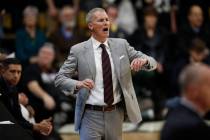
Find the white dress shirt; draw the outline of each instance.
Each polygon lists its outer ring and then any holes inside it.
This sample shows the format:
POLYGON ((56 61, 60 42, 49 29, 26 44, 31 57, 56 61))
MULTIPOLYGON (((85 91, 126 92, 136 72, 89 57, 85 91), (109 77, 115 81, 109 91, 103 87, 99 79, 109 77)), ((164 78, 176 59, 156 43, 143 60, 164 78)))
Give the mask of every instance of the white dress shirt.
MULTIPOLYGON (((101 58, 102 52, 102 48, 99 47, 101 43, 92 37, 91 37, 94 53, 95 59, 96 73, 95 80, 94 82, 95 86, 92 90, 91 88, 91 93, 87 101, 86 100, 86 104, 97 105, 101 105, 99 106, 106 105, 106 104, 104 101, 104 90, 103 79, 102 62, 101 58)), ((107 39, 103 44, 106 46, 106 50, 109 56, 112 70, 112 76, 113 90, 114 100, 113 104, 114 104, 118 103, 121 99, 121 96, 119 90, 119 86, 117 78, 115 72, 113 61, 107 39)))

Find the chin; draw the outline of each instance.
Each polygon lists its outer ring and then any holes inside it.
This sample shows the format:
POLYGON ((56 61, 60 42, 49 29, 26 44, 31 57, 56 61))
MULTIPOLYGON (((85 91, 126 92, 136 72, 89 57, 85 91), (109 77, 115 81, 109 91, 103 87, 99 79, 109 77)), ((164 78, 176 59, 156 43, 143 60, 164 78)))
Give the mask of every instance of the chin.
POLYGON ((16 86, 18 83, 19 82, 15 82, 10 84, 13 86, 16 86))
POLYGON ((107 38, 109 37, 109 34, 106 34, 102 37, 107 38))

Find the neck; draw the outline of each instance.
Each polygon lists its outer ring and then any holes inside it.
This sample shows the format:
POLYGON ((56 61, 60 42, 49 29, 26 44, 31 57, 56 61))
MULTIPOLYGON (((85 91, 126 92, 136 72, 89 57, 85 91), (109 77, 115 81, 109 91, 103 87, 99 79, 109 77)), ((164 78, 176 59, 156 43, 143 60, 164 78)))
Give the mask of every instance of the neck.
POLYGON ((50 69, 51 65, 49 63, 48 65, 44 64, 38 62, 38 64, 41 70, 44 71, 48 71, 50 69))
POLYGON ((105 42, 107 38, 101 38, 95 35, 92 35, 93 38, 101 43, 104 43, 105 42))
POLYGON ((26 30, 31 38, 35 38, 35 33, 36 35, 35 31, 36 33, 35 28, 34 26, 26 26, 26 30))
POLYGON ((191 28, 193 29, 198 28, 199 29, 201 27, 194 24, 190 23, 191 28))
POLYGON ((26 30, 30 31, 34 31, 35 30, 35 26, 26 26, 26 28, 25 26, 26 30))
POLYGON ((153 38, 155 34, 155 30, 152 28, 147 28, 145 29, 147 37, 152 38, 153 38))
POLYGON ((207 109, 203 106, 197 101, 192 99, 193 100, 189 99, 187 98, 189 97, 185 96, 183 98, 184 102, 186 102, 190 103, 195 111, 202 116, 204 116, 208 111, 208 109, 207 109))
POLYGON ((191 55, 189 59, 191 63, 202 62, 204 60, 198 60, 194 59, 191 55))
POLYGON ((196 62, 194 58, 193 58, 191 55, 189 59, 191 63, 192 63, 196 62))
POLYGON ((155 30, 156 27, 154 26, 147 25, 146 23, 144 24, 145 30, 155 30))
POLYGON ((49 65, 47 66, 41 66, 41 68, 42 72, 46 72, 49 71, 50 67, 49 65))
POLYGON ((63 26, 63 29, 68 32, 72 32, 72 28, 70 27, 63 26))

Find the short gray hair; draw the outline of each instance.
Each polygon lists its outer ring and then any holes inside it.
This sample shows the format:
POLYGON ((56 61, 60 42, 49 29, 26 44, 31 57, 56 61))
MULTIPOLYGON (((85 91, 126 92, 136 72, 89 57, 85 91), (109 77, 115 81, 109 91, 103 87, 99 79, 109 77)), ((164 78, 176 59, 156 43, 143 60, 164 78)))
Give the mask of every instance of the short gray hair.
POLYGON ((34 6, 28 6, 24 9, 23 14, 24 18, 25 16, 29 16, 33 15, 34 16, 38 16, 38 12, 39 14, 38 9, 38 8, 34 6))
POLYGON ((44 43, 40 49, 41 50, 43 48, 48 48, 51 49, 55 54, 55 49, 53 43, 49 42, 45 42, 47 43, 44 43))
POLYGON ((74 12, 75 12, 74 8, 70 6, 65 6, 61 8, 59 12, 59 16, 62 16, 63 14, 66 10, 70 10, 74 12))
POLYGON ((99 11, 100 12, 107 12, 102 8, 94 8, 88 12, 86 16, 86 23, 90 23, 92 20, 94 13, 99 11))
POLYGON ((202 75, 202 71, 201 69, 207 65, 200 63, 196 63, 194 64, 190 64, 188 65, 184 68, 179 76, 179 82, 180 88, 182 91, 185 90, 186 87, 192 84, 198 84, 202 76, 200 75, 202 75))

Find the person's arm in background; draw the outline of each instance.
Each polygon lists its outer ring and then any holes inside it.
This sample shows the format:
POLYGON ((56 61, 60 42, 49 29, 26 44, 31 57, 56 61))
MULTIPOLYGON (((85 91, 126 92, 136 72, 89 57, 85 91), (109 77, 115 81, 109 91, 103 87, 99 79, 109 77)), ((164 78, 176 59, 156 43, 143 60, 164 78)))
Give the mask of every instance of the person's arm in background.
POLYGON ((171 25, 171 29, 172 33, 177 33, 177 22, 176 15, 177 9, 177 5, 173 4, 171 7, 170 14, 171 25))
MULTIPOLYGON (((54 17, 58 15, 58 11, 56 6, 54 0, 45 0, 48 8, 48 12, 50 16, 54 17)), ((73 6, 76 12, 76 14, 79 10, 80 0, 73 0, 73 6)))
POLYGON ((57 16, 58 12, 58 11, 55 5, 54 0, 46 0, 46 3, 48 7, 48 11, 49 15, 53 17, 57 16))
POLYGON ((79 12, 80 4, 80 0, 73 0, 74 10, 75 8, 76 14, 79 12))
POLYGON ((45 106, 48 110, 51 110, 55 108, 56 104, 53 98, 43 89, 42 88, 37 81, 33 80, 34 81, 30 81, 27 85, 27 86, 30 91, 31 92, 37 97, 41 99, 43 102, 45 106))

